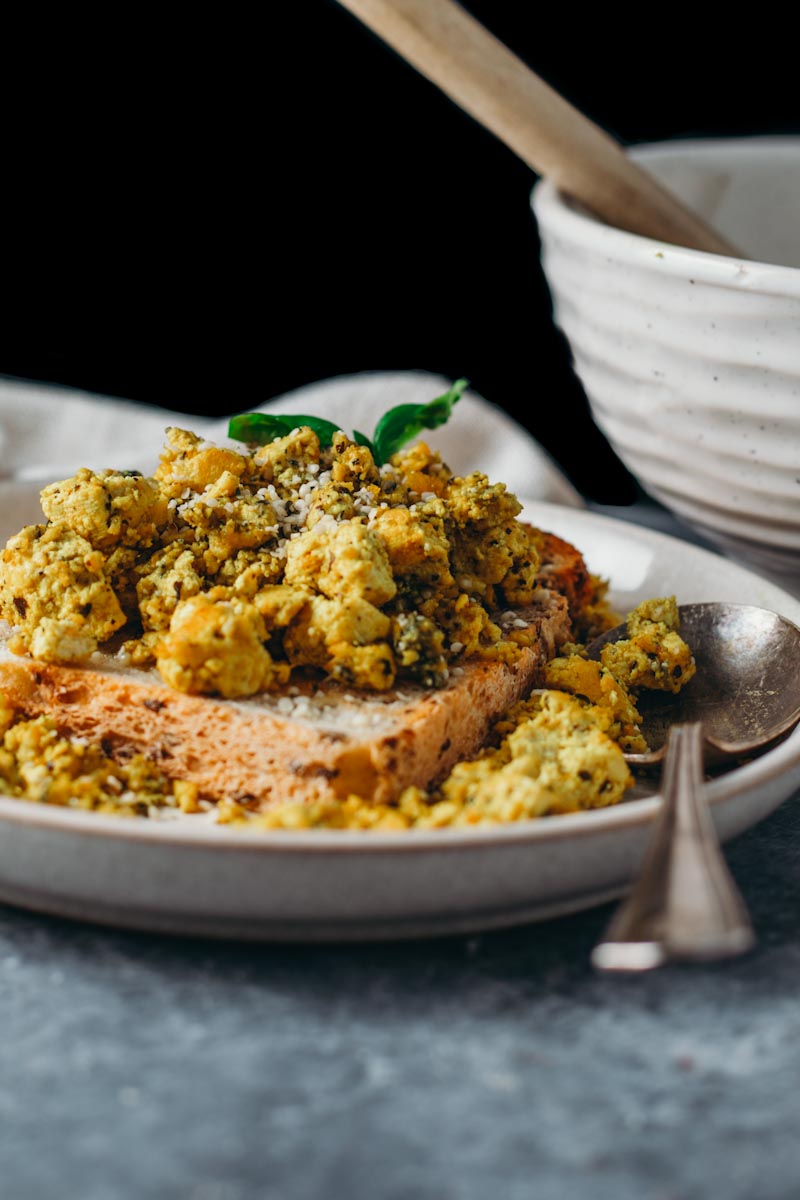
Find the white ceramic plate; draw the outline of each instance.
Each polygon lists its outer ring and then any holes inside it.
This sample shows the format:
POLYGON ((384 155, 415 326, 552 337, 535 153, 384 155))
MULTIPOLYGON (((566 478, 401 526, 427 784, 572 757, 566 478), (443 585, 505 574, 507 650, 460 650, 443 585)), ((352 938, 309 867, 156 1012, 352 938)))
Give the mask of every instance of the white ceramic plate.
MULTIPOLYGON (((252 834, 211 825, 202 817, 170 822, 133 821, 0 798, 0 899, 40 911, 144 929, 242 938, 292 940, 347 940, 457 933, 511 925, 594 905, 623 892, 642 856, 658 800, 645 795, 609 809, 484 829, 388 834, 325 831, 252 834)), ((553 505, 530 503, 524 517, 580 546, 592 570, 612 578, 614 602, 623 610, 645 598, 674 592, 682 603, 723 599, 773 608, 800 624, 800 602, 743 568, 689 544, 608 518, 553 505)), ((800 786, 800 728, 782 744, 759 759, 709 784, 709 795, 720 836, 728 839, 763 818, 800 786)), ((3 523, 30 503, 35 513, 35 490, 7 492, 3 523)))

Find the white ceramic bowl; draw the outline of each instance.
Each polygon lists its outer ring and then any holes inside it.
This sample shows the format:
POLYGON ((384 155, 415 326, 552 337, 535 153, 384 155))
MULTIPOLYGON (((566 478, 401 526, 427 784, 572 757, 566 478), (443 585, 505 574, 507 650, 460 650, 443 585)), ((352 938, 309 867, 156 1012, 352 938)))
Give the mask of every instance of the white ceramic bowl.
POLYGON ((564 200, 548 181, 537 184, 532 201, 542 240, 542 260, 553 298, 555 318, 568 338, 596 420, 623 461, 649 492, 732 554, 800 594, 800 137, 667 142, 636 148, 630 153, 749 256, 741 259, 693 252, 610 228, 564 200))

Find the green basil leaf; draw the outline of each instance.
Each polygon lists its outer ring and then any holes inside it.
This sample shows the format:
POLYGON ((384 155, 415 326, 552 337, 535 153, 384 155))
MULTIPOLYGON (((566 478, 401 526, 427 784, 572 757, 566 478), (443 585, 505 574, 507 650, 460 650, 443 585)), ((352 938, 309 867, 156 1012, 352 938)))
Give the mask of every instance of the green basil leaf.
MULTIPOLYGON (((376 464, 380 466, 424 429, 434 429, 444 424, 450 417, 453 407, 468 386, 467 379, 458 379, 447 392, 426 404, 409 404, 397 406, 387 411, 379 421, 372 439, 357 430, 353 435, 355 442, 370 449, 376 464)), ((264 445, 280 437, 288 435, 293 429, 303 426, 311 428, 317 435, 322 446, 331 446, 333 437, 340 427, 332 422, 312 416, 296 414, 244 413, 230 419, 228 433, 229 438, 250 444, 264 445)))
POLYGON ((228 436, 232 439, 251 444, 264 444, 288 432, 285 426, 284 420, 281 416, 252 413, 244 413, 230 419, 228 429, 228 436))
POLYGON ((376 461, 381 465, 424 429, 435 429, 448 421, 455 404, 469 385, 467 379, 458 379, 447 392, 426 404, 408 404, 397 406, 387 411, 378 423, 373 436, 373 440, 377 454, 376 461))
POLYGON ((373 455, 373 459, 377 462, 376 451, 373 442, 365 435, 357 430, 353 430, 353 440, 357 444, 368 448, 373 455))
POLYGON ((228 436, 232 439, 252 444, 264 445, 280 437, 288 435, 296 428, 306 426, 316 433, 322 446, 330 445, 333 437, 340 427, 336 424, 320 418, 304 415, 286 414, 246 413, 231 418, 228 429, 228 436))

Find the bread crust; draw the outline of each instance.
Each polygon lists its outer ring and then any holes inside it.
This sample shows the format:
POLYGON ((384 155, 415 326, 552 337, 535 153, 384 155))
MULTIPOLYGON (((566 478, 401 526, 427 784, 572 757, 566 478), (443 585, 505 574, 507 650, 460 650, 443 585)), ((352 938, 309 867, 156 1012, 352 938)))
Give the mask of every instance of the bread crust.
MULTIPOLYGON (((539 683, 541 669, 571 633, 567 599, 552 592, 541 603, 520 613, 538 632, 533 646, 523 648, 513 665, 491 660, 467 660, 444 688, 433 690, 409 686, 387 694, 355 693, 335 684, 307 682, 296 697, 269 694, 244 701, 227 701, 179 693, 167 687, 154 672, 121 669, 109 655, 87 667, 52 665, 11 654, 3 643, 0 659, 0 689, 5 697, 25 718, 49 713, 64 732, 100 743, 106 752, 120 760, 140 752, 155 760, 168 777, 196 781, 202 794, 213 800, 231 799, 263 811, 276 804, 343 798, 352 793, 379 803, 393 802, 407 785, 430 786, 445 776, 456 762, 475 753, 484 742, 491 722, 539 683)), ((12 632, 6 625, 2 643, 12 632)))
POLYGON ((580 551, 570 543, 549 532, 536 530, 536 541, 541 560, 539 579, 541 583, 567 598, 570 614, 573 619, 578 618, 592 598, 595 585, 580 551))

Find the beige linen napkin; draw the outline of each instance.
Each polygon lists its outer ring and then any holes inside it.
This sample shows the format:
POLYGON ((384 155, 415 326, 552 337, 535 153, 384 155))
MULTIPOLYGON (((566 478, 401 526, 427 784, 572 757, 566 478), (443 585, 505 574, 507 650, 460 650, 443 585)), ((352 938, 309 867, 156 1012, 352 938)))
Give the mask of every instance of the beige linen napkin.
MULTIPOLYGON (((68 476, 80 467, 138 469, 150 474, 155 467, 166 425, 180 425, 215 441, 226 442, 227 419, 211 420, 58 387, 0 378, 0 480, 43 483, 68 476)), ((503 481, 520 497, 577 506, 584 502, 539 444, 512 418, 473 391, 465 392, 447 425, 424 435, 458 475, 481 469, 494 481, 503 481)), ((298 389, 259 407, 264 411, 308 413, 339 422, 348 434, 356 427, 369 435, 383 412, 394 404, 426 402, 445 391, 452 382, 440 376, 421 372, 373 372, 333 378, 298 389)), ((7 482, 0 490, 10 501, 11 491, 7 482)))

